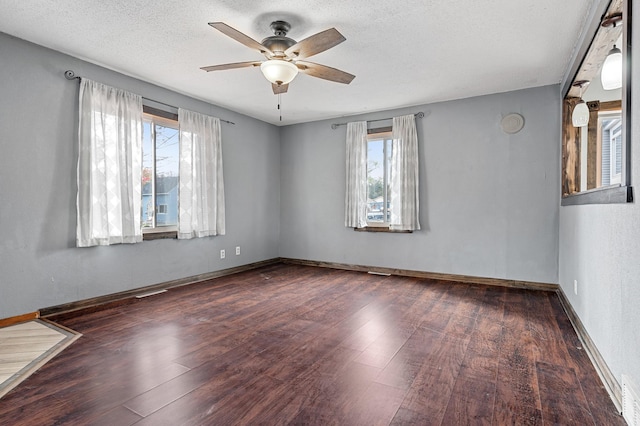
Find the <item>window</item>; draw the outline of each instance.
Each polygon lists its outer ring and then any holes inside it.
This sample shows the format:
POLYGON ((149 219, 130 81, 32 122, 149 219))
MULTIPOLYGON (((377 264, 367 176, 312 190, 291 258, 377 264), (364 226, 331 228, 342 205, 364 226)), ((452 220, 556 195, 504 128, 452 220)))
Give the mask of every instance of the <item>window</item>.
POLYGON ((179 166, 179 128, 178 121, 146 113, 143 119, 143 138, 142 149, 143 153, 142 166, 142 215, 141 220, 143 233, 168 231, 177 232, 178 210, 179 166))
POLYGON ((630 120, 631 112, 628 80, 630 75, 629 46, 628 42, 630 19, 628 0, 618 0, 610 3, 602 18, 594 18, 591 27, 595 34, 589 44, 582 49, 585 53, 580 62, 571 69, 576 72, 573 80, 566 82, 563 106, 562 171, 562 205, 605 203, 625 203, 634 200, 630 183, 630 120), (610 75, 618 77, 602 85, 602 76, 606 59, 617 51, 622 53, 622 67, 610 75), (612 84, 613 80, 617 80, 617 84, 612 84), (581 121, 575 116, 582 116, 581 121))
POLYGON ((598 124, 601 149, 600 175, 601 175, 600 181, 602 186, 606 186, 621 183, 622 159, 622 122, 620 112, 612 114, 600 115, 598 124))
POLYGON ((391 131, 377 129, 371 130, 367 138, 367 226, 376 227, 389 227, 390 219, 390 202, 389 198, 390 176, 390 169, 392 146, 391 131))
POLYGON ((345 226, 362 231, 389 232, 404 232, 409 233, 420 229, 419 218, 419 162, 417 129, 415 123, 416 114, 393 117, 392 127, 383 129, 367 130, 367 122, 363 121, 347 123, 346 146, 345 226))

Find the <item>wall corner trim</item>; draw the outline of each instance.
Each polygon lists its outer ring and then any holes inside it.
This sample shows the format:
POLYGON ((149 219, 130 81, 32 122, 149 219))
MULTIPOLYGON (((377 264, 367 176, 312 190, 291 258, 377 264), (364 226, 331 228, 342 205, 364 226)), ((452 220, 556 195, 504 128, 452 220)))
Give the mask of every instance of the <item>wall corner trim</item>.
POLYGON ((582 322, 573 308, 561 287, 557 291, 560 301, 588 355, 597 372, 619 413, 622 413, 622 390, 621 386, 610 369, 586 330, 582 322))

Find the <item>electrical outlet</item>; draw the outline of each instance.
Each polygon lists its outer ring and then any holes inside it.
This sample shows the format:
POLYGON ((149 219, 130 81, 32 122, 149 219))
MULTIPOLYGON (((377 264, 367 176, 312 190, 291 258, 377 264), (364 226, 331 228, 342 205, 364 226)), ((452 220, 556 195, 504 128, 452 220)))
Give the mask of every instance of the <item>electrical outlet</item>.
POLYGON ((574 294, 578 295, 578 284, 577 280, 574 280, 574 294))
POLYGON ((226 254, 224 249, 220 250, 220 259, 225 259, 226 254))
POLYGON ((238 246, 237 245, 236 250, 235 254, 237 255, 240 255, 241 251, 240 250, 240 246, 238 246))

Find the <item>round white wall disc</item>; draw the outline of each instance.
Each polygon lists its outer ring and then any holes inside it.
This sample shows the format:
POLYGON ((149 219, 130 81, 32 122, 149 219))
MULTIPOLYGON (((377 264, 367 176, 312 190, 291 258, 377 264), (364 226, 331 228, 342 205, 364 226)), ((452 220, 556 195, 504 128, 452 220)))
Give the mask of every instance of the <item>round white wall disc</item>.
POLYGON ((522 115, 515 113, 510 113, 503 118, 501 122, 501 126, 503 131, 508 134, 514 134, 519 132, 524 126, 524 118, 522 115))

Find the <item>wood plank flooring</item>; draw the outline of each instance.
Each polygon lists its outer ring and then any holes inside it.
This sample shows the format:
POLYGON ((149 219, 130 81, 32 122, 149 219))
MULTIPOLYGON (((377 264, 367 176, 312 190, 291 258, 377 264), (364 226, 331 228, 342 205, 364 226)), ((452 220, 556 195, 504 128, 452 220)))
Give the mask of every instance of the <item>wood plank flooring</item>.
POLYGON ((294 265, 279 264, 172 290, 165 293, 103 310, 56 316, 54 321, 84 334, 81 338, 0 400, 0 424, 24 425, 55 424, 92 425, 226 425, 230 424, 381 425, 508 425, 624 425, 566 317, 555 293, 472 285, 413 278, 376 276, 362 273, 294 265))

